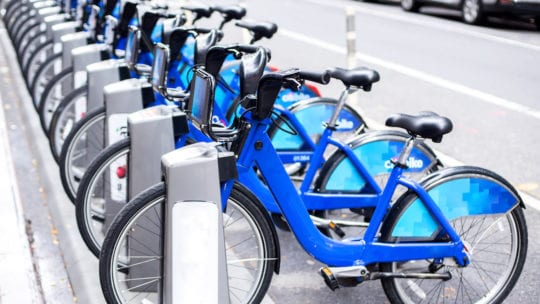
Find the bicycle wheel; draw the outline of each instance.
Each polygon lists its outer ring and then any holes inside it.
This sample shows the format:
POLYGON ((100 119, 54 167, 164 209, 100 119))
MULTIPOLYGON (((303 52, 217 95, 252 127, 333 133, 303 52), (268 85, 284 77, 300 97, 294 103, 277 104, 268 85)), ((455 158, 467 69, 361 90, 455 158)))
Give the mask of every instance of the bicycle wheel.
POLYGON ((40 23, 36 23, 24 30, 14 42, 14 49, 19 50, 22 45, 27 43, 29 39, 35 35, 36 33, 40 32, 41 25, 40 23))
POLYGON ((94 157, 104 148, 104 143, 105 109, 102 107, 88 113, 82 120, 77 123, 73 130, 66 139, 62 148, 59 165, 62 184, 67 195, 73 203, 75 200, 75 195, 80 181, 87 167, 94 157))
MULTIPOLYGON (((33 89, 34 94, 39 98, 38 107, 38 112, 42 128, 47 135, 53 115, 59 105, 66 96, 73 91, 73 67, 68 67, 57 74, 47 73, 41 79, 36 77, 33 89)), ((61 64, 61 60, 62 54, 57 54, 51 58, 53 62, 55 60, 58 68, 61 64)), ((50 65, 56 64, 54 62, 49 64, 50 65)), ((43 66, 47 66, 46 62, 43 66)))
POLYGON ((25 66, 30 56, 35 50, 37 46, 46 41, 46 37, 47 31, 45 30, 41 30, 30 37, 25 41, 21 42, 20 46, 16 49, 17 53, 17 57, 21 68, 25 66))
POLYGON ((39 109, 41 103, 44 98, 44 93, 48 86, 52 86, 51 81, 61 72, 62 60, 62 54, 59 53, 49 57, 43 63, 36 71, 34 79, 30 81, 30 94, 34 102, 35 106, 39 109))
POLYGON ((78 121, 83 118, 86 111, 87 99, 87 92, 88 88, 85 84, 84 86, 76 89, 68 94, 61 102, 56 109, 52 116, 48 135, 50 148, 53 156, 56 162, 59 163, 59 158, 64 142, 78 121))
MULTIPOLYGON (((453 228, 465 243, 470 257, 470 265, 460 268, 453 259, 422 260, 381 264, 382 272, 407 273, 449 273, 452 279, 446 280, 435 279, 391 278, 382 279, 382 285, 389 300, 394 303, 502 303, 517 281, 524 265, 527 251, 527 228, 522 209, 518 204, 508 211, 487 212, 485 211, 475 212, 476 207, 463 209, 462 201, 472 200, 466 204, 477 206, 483 204, 493 209, 498 208, 493 202, 497 200, 499 205, 504 204, 500 189, 513 194, 513 201, 520 198, 510 185, 494 174, 482 169, 467 167, 441 170, 433 177, 425 179, 422 184, 429 193, 449 183, 453 185, 468 179, 473 180, 463 193, 454 187, 452 192, 458 193, 459 198, 440 198, 436 201, 444 214, 447 214, 453 228), (482 183, 493 183, 497 188, 484 187, 482 183), (449 216, 457 211, 465 214, 449 216), (482 195, 471 191, 482 191, 482 195), (448 205, 443 201, 452 201, 448 205)), ((425 235, 418 240, 413 237, 403 237, 409 230, 399 224, 409 222, 407 214, 417 213, 413 211, 417 196, 408 192, 398 200, 388 216, 388 225, 383 224, 381 231, 381 240, 385 242, 430 241, 447 242, 446 233, 438 233, 437 225, 425 225, 420 216, 414 225, 433 228, 434 233, 414 233, 416 238, 425 235)))
POLYGON ((34 27, 35 28, 38 24, 37 20, 32 18, 36 18, 35 14, 34 16, 30 17, 23 21, 19 27, 15 30, 13 31, 12 44, 16 47, 22 35, 27 33, 28 30, 34 27))
POLYGON ((54 44, 53 44, 52 40, 49 40, 36 47, 33 53, 28 57, 28 60, 25 64, 23 61, 23 75, 25 78, 28 88, 31 89, 31 85, 33 80, 34 80, 35 74, 39 68, 49 57, 53 55, 53 48, 54 44))
POLYGON ((109 221, 115 216, 111 210, 106 210, 106 206, 125 204, 127 203, 127 163, 131 146, 131 142, 130 138, 126 138, 103 150, 91 163, 83 176, 78 188, 75 203, 77 224, 81 235, 85 243, 91 252, 98 258, 105 235, 106 217, 109 217, 109 221))
POLYGON ((27 4, 23 4, 15 11, 14 11, 12 15, 10 15, 8 19, 5 19, 5 26, 10 36, 11 37, 15 28, 14 29, 14 24, 24 16, 30 9, 29 5, 27 4))
MULTIPOLYGON (((162 277, 161 269, 162 253, 162 212, 165 199, 165 184, 161 183, 142 193, 129 203, 115 219, 105 239, 100 257, 100 279, 102 290, 108 303, 158 303, 162 277)), ((231 303, 260 303, 270 283, 273 269, 277 271, 279 244, 268 216, 261 204, 248 190, 236 185, 228 201, 227 209, 224 215, 224 231, 227 255, 230 299, 231 303)))
MULTIPOLYGON (((374 180, 382 190, 385 186, 393 166, 390 160, 399 154, 409 137, 406 133, 395 131, 372 131, 349 140, 348 144, 374 180)), ((343 151, 339 150, 331 155, 323 166, 315 183, 315 191, 323 193, 347 193, 354 194, 375 193, 375 191, 356 169, 343 151)), ((343 209, 333 209, 329 205, 327 210, 322 213, 325 218, 348 223, 341 226, 346 235, 355 237, 362 236, 373 211, 374 207, 343 209)), ((425 176, 440 169, 442 165, 433 151, 425 143, 417 144, 408 160, 409 168, 403 174, 418 181, 425 176)), ((398 197, 405 189, 397 189, 394 198, 398 197)), ((337 236, 332 234, 333 238, 337 236)))
POLYGON ((4 8, 5 10, 5 14, 3 15, 3 19, 6 29, 10 30, 8 24, 10 24, 10 21, 15 15, 17 13, 21 10, 24 5, 28 5, 23 1, 9 1, 4 8))

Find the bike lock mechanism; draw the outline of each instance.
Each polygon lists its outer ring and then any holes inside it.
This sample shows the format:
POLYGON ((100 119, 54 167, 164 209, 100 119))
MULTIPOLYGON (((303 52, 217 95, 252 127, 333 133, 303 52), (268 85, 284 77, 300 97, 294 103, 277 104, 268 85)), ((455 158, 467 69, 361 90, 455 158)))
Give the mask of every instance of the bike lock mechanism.
POLYGON ((213 143, 197 143, 174 151, 162 156, 162 165, 165 176, 167 195, 165 210, 165 226, 163 268, 163 274, 164 282, 162 303, 229 303, 228 281, 223 226, 222 209, 220 187, 220 169, 229 168, 227 174, 234 174, 235 166, 233 152, 218 152, 213 143))

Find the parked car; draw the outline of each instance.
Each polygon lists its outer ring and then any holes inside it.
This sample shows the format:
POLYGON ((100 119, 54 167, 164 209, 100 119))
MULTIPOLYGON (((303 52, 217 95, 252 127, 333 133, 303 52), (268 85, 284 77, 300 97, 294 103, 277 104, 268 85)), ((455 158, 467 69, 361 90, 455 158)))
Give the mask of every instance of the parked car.
POLYGON ((407 11, 416 12, 423 6, 440 6, 459 9, 462 11, 462 17, 465 22, 471 24, 479 24, 483 22, 488 15, 511 15, 523 18, 528 18, 533 19, 538 29, 540 29, 540 0, 400 0, 402 8, 407 11))

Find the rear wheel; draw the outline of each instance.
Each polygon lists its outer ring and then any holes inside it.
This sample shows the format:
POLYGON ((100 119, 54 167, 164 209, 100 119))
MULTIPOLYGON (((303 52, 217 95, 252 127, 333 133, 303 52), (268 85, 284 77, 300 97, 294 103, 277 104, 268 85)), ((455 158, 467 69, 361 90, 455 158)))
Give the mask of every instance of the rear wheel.
POLYGON ((75 195, 80 181, 87 167, 93 159, 99 152, 103 150, 104 144, 105 109, 102 107, 86 114, 84 119, 80 120, 76 125, 73 130, 68 136, 62 148, 59 165, 62 184, 67 195, 73 203, 75 200, 75 195))
MULTIPOLYGON (((163 249, 162 231, 164 203, 166 199, 165 184, 161 183, 140 194, 125 207, 114 220, 103 244, 103 250, 100 256, 100 279, 103 293, 108 303, 157 303, 161 297, 163 249)), ((227 203, 227 209, 223 216, 227 264, 229 279, 230 303, 260 303, 268 288, 278 259, 277 250, 279 245, 275 241, 275 232, 264 209, 252 194, 241 187, 235 187, 227 203)))
POLYGON ((441 263, 430 260, 425 260, 383 264, 380 269, 384 272, 405 273, 451 273, 451 280, 423 279, 401 279, 397 278, 387 279, 382 279, 383 288, 389 300, 394 303, 502 303, 508 295, 517 281, 525 262, 527 247, 527 233, 524 216, 521 208, 517 207, 511 212, 504 215, 477 216, 461 217, 451 222, 452 226, 464 241, 470 245, 471 263, 465 267, 460 267, 453 263, 447 263, 446 259, 441 263))

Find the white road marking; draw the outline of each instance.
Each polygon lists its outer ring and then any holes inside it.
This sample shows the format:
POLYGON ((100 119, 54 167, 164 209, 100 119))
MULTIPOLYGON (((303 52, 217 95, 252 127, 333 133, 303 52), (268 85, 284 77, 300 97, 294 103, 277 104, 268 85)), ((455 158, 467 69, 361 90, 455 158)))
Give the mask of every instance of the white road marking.
MULTIPOLYGON (((475 98, 484 102, 496 105, 518 113, 526 115, 536 119, 540 119, 540 112, 534 109, 520 104, 470 87, 424 72, 396 63, 369 55, 357 52, 355 58, 409 76, 432 84, 447 89, 475 98)), ((336 53, 346 55, 346 48, 336 45, 299 33, 282 28, 280 28, 279 34, 295 40, 303 42, 336 53)))

